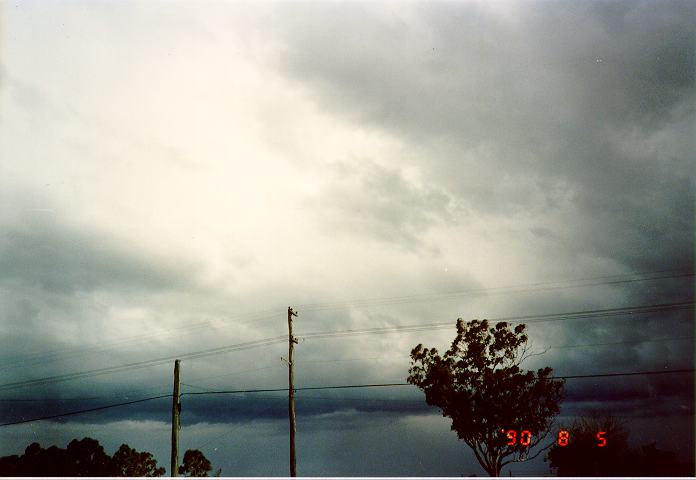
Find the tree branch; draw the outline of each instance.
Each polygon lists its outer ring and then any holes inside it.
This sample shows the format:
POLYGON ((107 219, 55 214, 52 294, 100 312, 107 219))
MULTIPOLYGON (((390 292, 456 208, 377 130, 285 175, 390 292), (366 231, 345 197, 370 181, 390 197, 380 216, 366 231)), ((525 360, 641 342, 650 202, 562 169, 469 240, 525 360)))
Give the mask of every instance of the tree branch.
POLYGON ((533 353, 532 351, 533 345, 525 343, 519 356, 520 356, 519 360, 518 365, 530 358, 535 356, 539 356, 543 355, 549 351, 550 347, 548 347, 539 353, 533 353))
POLYGON ((527 458, 527 460, 531 460, 535 458, 541 453, 547 450, 552 446, 555 444, 555 440, 554 440, 544 447, 542 448, 536 453, 532 456, 527 458))
POLYGON ((486 460, 484 460, 478 450, 477 446, 473 445, 475 446, 470 445, 475 454, 476 457, 480 465, 485 469, 488 474, 490 471, 489 464, 488 466, 486 460))
MULTIPOLYGON (((517 459, 513 459, 502 463, 501 467, 506 465, 510 463, 518 463, 522 461, 528 461, 532 460, 538 456, 538 455, 547 450, 552 446, 554 445, 555 441, 555 440, 539 450, 533 455, 531 457, 527 457, 523 460, 519 458, 517 459)), ((543 438, 547 435, 544 435, 544 436, 540 438, 543 438)))

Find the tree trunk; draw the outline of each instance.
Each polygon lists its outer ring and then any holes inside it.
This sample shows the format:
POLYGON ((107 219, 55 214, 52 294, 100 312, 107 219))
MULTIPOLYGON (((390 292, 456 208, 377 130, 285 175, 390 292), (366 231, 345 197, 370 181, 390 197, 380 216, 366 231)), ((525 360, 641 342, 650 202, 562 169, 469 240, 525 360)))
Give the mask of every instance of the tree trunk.
POLYGON ((498 455, 493 453, 489 453, 485 459, 485 463, 482 462, 482 465, 486 471, 489 476, 494 477, 499 477, 501 469, 500 461, 498 459, 498 455))
POLYGON ((487 465, 483 467, 485 468, 487 474, 492 477, 496 477, 500 476, 500 471, 501 469, 496 465, 487 465))

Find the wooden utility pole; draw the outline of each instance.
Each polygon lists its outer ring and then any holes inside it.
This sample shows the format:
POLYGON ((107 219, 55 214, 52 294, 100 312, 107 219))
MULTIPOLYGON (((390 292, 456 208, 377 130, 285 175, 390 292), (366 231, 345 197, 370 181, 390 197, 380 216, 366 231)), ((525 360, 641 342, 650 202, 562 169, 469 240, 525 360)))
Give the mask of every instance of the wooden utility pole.
POLYGON ((290 477, 296 477, 296 461, 295 438, 296 429, 295 424, 294 393, 294 377, 293 362, 294 344, 298 343, 297 338, 293 336, 292 329, 292 317, 297 315, 297 313, 293 311, 291 307, 288 307, 289 348, 288 358, 289 376, 289 412, 290 434, 290 477))
POLYGON ((179 418, 181 409, 180 396, 180 360, 175 360, 174 373, 174 382, 172 404, 172 422, 171 465, 170 474, 173 478, 178 476, 178 458, 179 436, 180 420, 179 418))

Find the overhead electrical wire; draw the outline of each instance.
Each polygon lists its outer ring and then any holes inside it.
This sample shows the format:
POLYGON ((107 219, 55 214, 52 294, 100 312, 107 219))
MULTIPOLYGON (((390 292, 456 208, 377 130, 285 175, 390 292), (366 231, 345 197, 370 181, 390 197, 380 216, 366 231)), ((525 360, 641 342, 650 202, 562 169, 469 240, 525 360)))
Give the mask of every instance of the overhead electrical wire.
POLYGON ((563 380, 571 379, 600 378, 628 376, 645 375, 655 375, 679 373, 693 373, 696 369, 692 368, 688 369, 662 370, 636 372, 618 373, 595 374, 577 375, 569 375, 550 377, 548 378, 557 379, 565 379, 563 380))
POLYGON ((65 374, 42 378, 8 383, 0 385, 0 390, 7 390, 32 386, 36 386, 102 375, 151 367, 170 363, 177 359, 182 360, 188 360, 201 358, 209 356, 261 347, 275 344, 287 341, 287 336, 281 336, 219 347, 181 354, 125 364, 121 365, 65 374))
MULTIPOLYGON (((188 353, 129 363, 124 365, 114 366, 35 379, 0 384, 0 391, 35 386, 96 376, 115 373, 127 370, 147 368, 172 362, 176 359, 183 360, 189 360, 207 357, 220 354, 283 343, 287 341, 287 334, 269 338, 212 348, 188 353)), ((560 321, 662 312, 688 309, 694 306, 694 301, 684 302, 613 308, 609 309, 579 311, 549 314, 493 318, 487 320, 491 322, 508 321, 518 323, 537 323, 553 321, 560 321)), ((353 329, 338 331, 299 333, 296 336, 307 339, 314 339, 390 333, 398 332, 432 330, 452 327, 452 322, 442 322, 438 323, 406 325, 363 329, 353 329)))
MULTIPOLYGON (((686 272, 682 270, 662 270, 660 271, 630 273, 571 280, 565 280, 476 289, 465 291, 421 294, 351 300, 328 303, 301 304, 296 308, 309 312, 359 307, 381 306, 471 296, 506 293, 510 294, 550 290, 630 283, 673 278, 681 278, 694 276, 694 272, 686 272)), ((96 344, 79 347, 67 347, 47 352, 43 352, 39 355, 26 356, 0 365, 0 370, 37 365, 46 362, 78 357, 103 352, 118 346, 141 343, 151 338, 176 335, 205 328, 210 328, 219 322, 228 322, 245 319, 245 322, 237 322, 238 325, 254 323, 279 316, 278 312, 272 308, 267 310, 237 314, 226 317, 203 321, 159 333, 126 337, 103 344, 96 344)))
MULTIPOLYGON (((660 304, 636 307, 626 307, 598 310, 580 311, 542 315, 501 317, 486 319, 490 322, 533 323, 540 323, 552 321, 560 321, 593 318, 599 318, 635 314, 643 314, 687 309, 693 306, 694 301, 666 304, 660 304)), ((340 331, 326 332, 298 333, 298 337, 308 339, 339 337, 372 334, 381 334, 405 331, 417 331, 452 328, 453 324, 451 321, 426 324, 420 324, 386 327, 379 327, 363 329, 352 329, 340 331)))
MULTIPOLYGON (((53 361, 64 360, 99 353, 101 354, 118 347, 129 345, 135 345, 141 343, 146 343, 150 340, 156 338, 165 338, 178 336, 205 328, 210 328, 216 323, 212 320, 205 320, 194 324, 168 330, 164 332, 126 337, 103 344, 95 344, 78 347, 67 347, 43 353, 39 355, 26 356, 8 363, 0 364, 0 371, 16 368, 20 368, 37 365, 53 361)), ((277 311, 271 315, 252 317, 250 322, 273 318, 279 316, 277 311)), ((241 324, 249 322, 242 322, 241 324)))
MULTIPOLYGON (((587 378, 600 378, 643 375, 656 375, 686 373, 692 373, 696 371, 695 367, 687 369, 659 370, 650 371, 628 372, 616 372, 600 374, 567 375, 547 377, 552 380, 582 379, 587 378)), ((392 383, 364 384, 337 385, 333 386, 301 387, 293 389, 298 392, 303 391, 329 390, 344 389, 371 388, 406 386, 415 386, 409 383, 396 382, 392 383)), ((284 391, 288 391, 288 387, 283 388, 269 389, 224 390, 212 390, 200 392, 186 392, 185 395, 191 396, 217 394, 263 393, 284 391)))
POLYGON ((146 342, 152 338, 161 337, 166 337, 196 329, 210 325, 210 321, 197 322, 197 323, 155 334, 141 334, 134 336, 126 337, 109 342, 108 346, 88 345, 77 347, 67 347, 53 350, 34 356, 24 356, 11 362, 0 365, 0 371, 8 369, 14 366, 19 366, 24 367, 37 365, 49 361, 60 360, 82 356, 94 351, 104 352, 116 347, 146 342))
MULTIPOLYGON (((545 350, 556 349, 567 349, 642 343, 650 343, 693 340, 693 336, 685 337, 673 337, 653 339, 638 339, 622 341, 579 344, 556 345, 545 347, 545 350)), ((390 356, 319 360, 309 360, 296 362, 297 365, 335 363, 372 360, 403 358, 410 358, 410 355, 394 355, 390 356)), ((0 402, 42 402, 81 401, 96 400, 105 398, 108 396, 98 396, 96 397, 52 398, 0 398, 0 402)), ((251 369, 240 370, 225 374, 195 378, 191 381, 196 382, 204 380, 227 377, 241 374, 276 368, 282 365, 273 364, 251 369)), ((123 394, 116 395, 115 397, 126 398, 136 392, 132 391, 129 395, 123 394)), ((187 384, 192 387, 202 389, 203 387, 187 384)), ((164 384, 159 387, 168 387, 170 384, 164 384)), ((107 397, 113 398, 114 394, 107 397)))
POLYGON ((565 281, 543 282, 532 284, 526 284, 448 292, 386 297, 378 297, 321 304, 304 304, 296 305, 297 310, 301 309, 306 312, 312 312, 362 306, 371 306, 392 305, 424 301, 473 296, 522 293, 597 286, 608 285, 615 285, 673 278, 693 277, 695 272, 683 272, 657 276, 648 274, 642 277, 629 278, 630 274, 565 281), (595 281, 601 279, 608 279, 603 281, 595 281))
POLYGON ((0 424, 0 427, 28 423, 43 420, 47 420, 76 415, 109 409, 117 407, 135 404, 169 397, 170 399, 172 394, 164 394, 158 396, 143 398, 130 401, 96 407, 63 413, 32 418, 33 419, 26 419, 0 424))
MULTIPOLYGON (((127 399, 136 395, 152 394, 157 393, 163 393, 162 389, 167 388, 171 388, 171 383, 157 385, 152 388, 145 391, 139 390, 140 391, 133 390, 100 396, 86 397, 61 398, 57 397, 53 398, 0 398, 0 402, 47 402, 76 401, 81 401, 98 400, 106 398, 123 398, 127 399)), ((226 377, 275 368, 279 368, 283 365, 277 364, 264 366, 250 369, 238 370, 220 375, 208 376, 200 378, 195 378, 190 381, 194 382, 219 378, 226 377)))
MULTIPOLYGON (((0 427, 22 424, 36 421, 53 419, 87 413, 165 398, 171 398, 171 394, 164 394, 158 396, 150 397, 124 402, 57 414, 3 423, 0 427)), ((616 372, 599 374, 571 375, 548 377, 552 379, 558 379, 607 378, 625 376, 652 375, 658 375, 684 373, 694 373, 695 368, 685 369, 630 372, 616 372)), ((379 388, 409 386, 415 386, 408 383, 381 383, 377 384, 358 384, 308 387, 300 387, 293 389, 297 391, 309 391, 366 388, 379 388)), ((277 392, 286 392, 289 388, 252 389, 190 392, 181 393, 179 397, 190 396, 229 394, 247 394, 277 392)))
MULTIPOLYGON (((553 349, 566 349, 618 345, 625 344, 648 343, 675 341, 684 341, 691 340, 695 337, 690 336, 686 337, 672 337, 666 338, 633 340, 610 342, 579 344, 557 345, 546 347, 544 348, 548 350, 553 349)), ((97 400, 109 397, 113 399, 114 395, 90 397, 56 398, 0 398, 0 402, 57 402, 97 400)), ((335 363, 385 359, 404 358, 411 358, 408 355, 356 358, 320 360, 311 360, 296 362, 297 365, 335 363)), ((267 366, 237 371, 230 373, 212 376, 196 378, 193 381, 197 382, 203 380, 207 380, 237 375, 245 373, 261 371, 279 367, 281 365, 267 365, 267 366)), ((208 387, 203 387, 191 384, 182 383, 181 385, 186 385, 194 388, 212 390, 208 387)), ((132 391, 129 395, 123 394, 116 395, 116 397, 126 398, 136 392, 132 391)), ((166 387, 170 384, 163 385, 160 387, 166 387)))
MULTIPOLYGON (((542 348, 546 350, 555 349, 565 349, 582 348, 628 344, 650 343, 693 340, 694 336, 687 336, 685 337, 672 337, 652 339, 634 339, 622 341, 575 344, 555 345, 542 348)), ((296 365, 320 364, 350 362, 362 362, 376 360, 389 360, 410 358, 410 355, 388 355, 390 356, 329 359, 295 361, 296 365)), ((196 382, 235 375, 242 373, 264 370, 276 367, 276 365, 270 365, 247 370, 236 371, 229 374, 225 374, 205 377, 199 377, 191 380, 196 382)))
POLYGON ((550 349, 564 349, 581 348, 605 346, 630 344, 647 343, 693 340, 694 336, 687 336, 683 337, 674 337, 650 339, 638 339, 609 342, 602 342, 582 344, 560 345, 553 345, 546 348, 550 349))

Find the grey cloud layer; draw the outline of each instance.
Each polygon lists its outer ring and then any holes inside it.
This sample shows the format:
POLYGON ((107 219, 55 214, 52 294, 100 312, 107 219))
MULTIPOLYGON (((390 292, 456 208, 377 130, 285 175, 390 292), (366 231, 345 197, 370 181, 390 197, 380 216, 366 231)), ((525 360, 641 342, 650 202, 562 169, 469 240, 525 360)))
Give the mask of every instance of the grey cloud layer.
POLYGON ((0 282, 6 284, 16 283, 29 288, 37 287, 52 293, 70 294, 79 291, 109 290, 116 289, 139 291, 159 291, 192 287, 190 266, 178 265, 173 262, 159 263, 148 257, 137 258, 127 246, 117 244, 113 239, 89 232, 70 232, 50 221, 26 225, 5 227, 0 248, 0 282))
MULTIPOLYGON (((501 214, 506 217, 534 213, 548 224, 536 227, 554 232, 565 249, 617 260, 632 269, 652 269, 659 265, 674 267, 691 265, 694 176, 689 165, 692 159, 694 53, 693 4, 668 2, 583 2, 576 4, 514 3, 507 19, 478 4, 441 4, 415 7, 418 19, 404 18, 382 5, 327 7, 286 13, 295 21, 284 22, 287 44, 280 65, 299 80, 311 84, 321 104, 336 114, 394 133, 424 158, 418 164, 433 184, 441 185, 450 196, 481 214, 501 214), (545 218, 555 211, 557 218, 545 218)), ((380 219, 386 214, 377 204, 362 215, 380 219)))
MULTIPOLYGON (((247 41, 268 37, 281 44, 272 72, 304 92, 327 117, 384 135, 398 143, 404 157, 380 158, 336 152, 326 166, 316 166, 321 185, 298 209, 320 227, 329 243, 349 239, 369 253, 392 248, 405 260, 391 271, 372 271, 368 254, 361 287, 403 294, 452 291, 511 284, 507 277, 526 278, 519 271, 551 271, 544 279, 596 277, 601 274, 693 268, 694 253, 694 2, 621 2, 507 3, 502 13, 478 3, 411 4, 403 12, 389 4, 275 5, 247 41), (468 244, 447 233, 469 227, 481 242, 490 242, 517 255, 514 261, 491 259, 486 282, 467 263, 468 244), (454 265, 440 265, 446 249, 455 250, 454 265), (421 183, 408 179, 407 169, 419 171, 421 183)), ((59 212, 32 212, 0 223, 0 323, 4 337, 2 361, 17 360, 27 353, 88 344, 110 348, 32 369, 1 370, 2 383, 117 364, 285 334, 284 301, 314 303, 323 292, 305 288, 304 272, 269 271, 249 282, 241 268, 236 284, 256 282, 245 299, 198 282, 204 268, 188 258, 164 258, 102 231, 72 228, 59 212), (260 311, 280 304, 278 317, 249 323, 243 315, 175 338, 149 337, 135 346, 99 336, 99 327, 118 326, 124 311, 95 322, 107 310, 97 302, 140 310, 140 326, 184 324, 210 312, 260 311)), ((692 277, 661 281, 426 303, 378 309, 301 312, 295 331, 324 331, 437 321, 462 317, 529 314, 694 300, 692 277)), ((371 427, 386 429, 395 419, 429 410, 419 396, 415 406, 393 392, 363 392, 364 401, 297 398, 303 432, 331 439, 338 423, 344 427, 339 440, 310 445, 335 464, 307 455, 303 473, 388 474, 402 471, 369 450, 369 442, 390 442, 414 473, 435 474, 462 470, 458 459, 422 467, 409 449, 371 427), (371 459, 358 467, 348 452, 358 452, 371 459)), ((437 331, 408 335, 308 341, 298 346, 298 382, 309 385, 403 381, 408 367, 407 353, 416 343, 443 346, 437 331), (369 359, 379 355, 400 357, 392 362, 369 359), (339 362, 367 356, 361 363, 339 362)), ((592 379, 569 382, 563 413, 571 415, 599 407, 635 416, 693 418, 693 377, 658 376, 638 379, 592 379)), ((286 415, 285 400, 251 396, 185 398, 184 428, 211 422, 237 422, 252 440, 238 441, 239 469, 224 474, 286 473, 267 466, 252 447, 264 443, 287 446, 285 430, 257 425, 251 419, 280 419, 286 415)), ((694 363, 692 340, 553 350, 533 361, 564 374, 683 368, 694 363)), ((540 346, 694 336, 693 313, 687 312, 530 325, 530 337, 540 346)), ((283 386, 287 376, 280 361, 283 345, 184 363, 186 381, 207 387, 258 388, 283 386), (247 375, 234 372, 268 367, 247 375)), ((171 367, 56 384, 40 389, 8 392, 8 396, 80 397, 125 392, 132 397, 149 395, 154 387, 171 392, 171 367)), ((167 421, 169 408, 165 399, 136 409, 116 409, 74 420, 97 423, 120 419, 167 421)), ((2 421, 92 406, 102 401, 46 401, 1 408, 2 421)), ((9 84, 28 115, 43 108, 40 94, 9 84)), ((343 263, 318 265, 310 254, 304 260, 327 278, 343 276, 343 263)), ((431 427, 415 423, 407 428, 419 446, 433 438, 431 427)), ((326 287, 335 300, 355 298, 353 290, 326 287)), ((36 201, 13 205, 27 211, 54 206, 36 201)), ((460 453, 454 434, 441 443, 460 453)), ((255 258, 252 250, 224 258, 255 258)), ((276 249, 284 251, 282 231, 276 249)), ((694 443, 686 432, 683 444, 694 443)))

